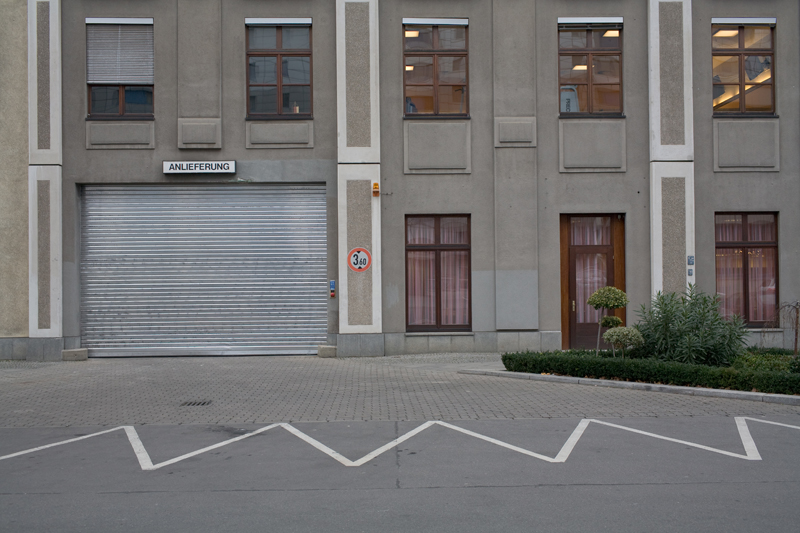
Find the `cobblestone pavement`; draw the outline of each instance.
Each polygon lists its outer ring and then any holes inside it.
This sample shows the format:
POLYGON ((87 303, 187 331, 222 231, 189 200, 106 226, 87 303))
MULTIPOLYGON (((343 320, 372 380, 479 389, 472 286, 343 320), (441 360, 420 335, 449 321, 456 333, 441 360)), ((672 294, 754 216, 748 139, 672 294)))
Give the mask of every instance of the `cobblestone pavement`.
POLYGON ((0 361, 0 427, 46 427, 163 424, 210 424, 331 421, 385 421, 562 418, 800 415, 800 407, 718 398, 708 398, 458 374, 458 368, 501 368, 499 354, 441 354, 376 358, 324 359, 313 357, 269 357, 100 359, 71 363, 37 363, 0 361), (211 401, 206 406, 180 406, 185 402, 211 401))

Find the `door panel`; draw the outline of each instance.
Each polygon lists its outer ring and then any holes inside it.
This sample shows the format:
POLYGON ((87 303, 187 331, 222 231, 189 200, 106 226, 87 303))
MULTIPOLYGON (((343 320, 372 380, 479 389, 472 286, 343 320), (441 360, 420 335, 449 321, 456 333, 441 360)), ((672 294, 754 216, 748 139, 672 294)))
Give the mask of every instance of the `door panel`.
MULTIPOLYGON (((619 216, 600 216, 596 215, 576 216, 562 215, 561 227, 562 253, 562 333, 564 340, 564 348, 577 348, 592 349, 596 347, 598 324, 603 314, 601 310, 596 310, 587 303, 588 298, 598 289, 605 286, 616 286, 624 290, 624 252, 620 249, 624 235, 623 218, 619 216), (615 260, 618 256, 623 263, 619 265, 615 260)), ((601 348, 608 348, 601 338, 601 348)), ((618 313, 624 321, 624 310, 618 313)))

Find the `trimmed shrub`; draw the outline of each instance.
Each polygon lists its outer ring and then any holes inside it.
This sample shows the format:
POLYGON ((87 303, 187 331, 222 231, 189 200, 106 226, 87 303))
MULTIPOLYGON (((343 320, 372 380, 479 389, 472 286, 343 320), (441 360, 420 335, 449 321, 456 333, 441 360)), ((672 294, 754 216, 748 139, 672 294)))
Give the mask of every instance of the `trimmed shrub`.
POLYGON ((791 355, 786 355, 771 353, 755 353, 749 352, 738 356, 733 360, 731 366, 739 370, 746 369, 760 371, 790 372, 792 363, 796 359, 791 355))
POLYGON ((724 319, 719 312, 719 297, 705 294, 691 284, 688 291, 682 296, 672 293, 657 293, 647 310, 643 305, 638 313, 640 321, 636 326, 645 340, 641 350, 645 356, 651 356, 667 361, 718 366, 726 366, 738 355, 743 353, 746 332, 742 318, 736 315, 729 320, 724 319))
POLYGON ((607 315, 602 317, 600 324, 602 328, 616 328, 622 325, 622 319, 616 316, 611 315, 607 315))
POLYGON ((621 349, 623 358, 625 357, 625 348, 636 348, 643 345, 644 340, 640 332, 634 327, 616 327, 606 331, 603 335, 603 339, 615 349, 621 349))
MULTIPOLYGON (((587 304, 592 306, 595 310, 603 309, 603 310, 623 308, 630 302, 625 292, 613 286, 605 286, 594 292, 587 300, 587 304)), ((596 354, 599 353, 600 338, 604 320, 608 317, 602 316, 598 328, 596 350, 596 354)), ((606 319, 606 324, 611 324, 606 319)), ((607 327, 615 327, 613 326, 604 326, 607 327)))
POLYGON ((800 394, 800 374, 749 370, 739 370, 728 367, 716 367, 650 359, 640 359, 636 360, 588 356, 578 356, 556 352, 504 354, 502 359, 506 369, 510 371, 534 373, 548 373, 579 377, 616 379, 630 381, 687 386, 697 386, 711 388, 786 394, 800 394))

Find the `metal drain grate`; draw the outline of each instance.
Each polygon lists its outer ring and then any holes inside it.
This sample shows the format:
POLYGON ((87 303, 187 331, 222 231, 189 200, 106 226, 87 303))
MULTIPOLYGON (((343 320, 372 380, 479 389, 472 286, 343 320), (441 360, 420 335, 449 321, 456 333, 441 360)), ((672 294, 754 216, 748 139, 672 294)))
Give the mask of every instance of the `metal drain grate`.
POLYGON ((180 404, 181 407, 188 406, 207 406, 211 404, 213 402, 210 400, 198 400, 196 401, 187 401, 180 404))

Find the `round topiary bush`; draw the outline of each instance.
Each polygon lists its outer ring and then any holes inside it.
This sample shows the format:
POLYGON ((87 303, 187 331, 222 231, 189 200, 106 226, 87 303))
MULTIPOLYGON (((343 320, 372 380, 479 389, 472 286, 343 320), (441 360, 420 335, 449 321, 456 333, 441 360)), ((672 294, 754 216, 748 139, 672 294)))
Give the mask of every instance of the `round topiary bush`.
POLYGON ((644 339, 639 331, 636 327, 617 327, 607 330, 603 335, 603 339, 615 349, 621 349, 623 358, 625 357, 625 348, 636 348, 641 347, 644 343, 644 339))
MULTIPOLYGON (((615 287, 609 286, 600 288, 596 291, 588 298, 587 303, 596 309, 616 309, 624 307, 630 302, 625 292, 615 287)), ((599 354, 599 348, 601 332, 603 325, 603 319, 608 317, 601 317, 601 321, 598 325, 598 329, 596 350, 596 354, 599 354)))

